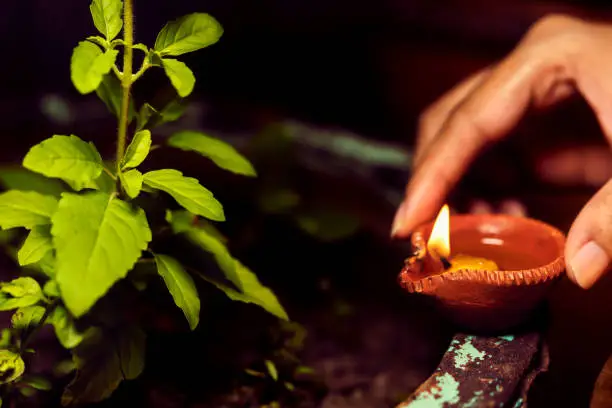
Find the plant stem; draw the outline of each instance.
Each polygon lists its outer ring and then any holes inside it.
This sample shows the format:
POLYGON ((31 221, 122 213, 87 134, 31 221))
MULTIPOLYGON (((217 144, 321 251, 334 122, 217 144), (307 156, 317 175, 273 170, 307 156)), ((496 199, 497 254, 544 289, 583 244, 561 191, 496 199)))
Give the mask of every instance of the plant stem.
POLYGON ((124 47, 124 56, 122 76, 121 78, 122 90, 121 108, 120 112, 118 134, 116 157, 117 174, 119 174, 121 167, 121 161, 124 155, 126 146, 129 108, 129 102, 131 86, 133 81, 132 76, 133 54, 133 0, 124 0, 124 25, 123 29, 125 46, 124 47))
POLYGON ((147 58, 149 57, 147 56, 145 56, 145 60, 144 60, 140 69, 134 74, 132 79, 132 83, 139 79, 150 66, 150 64, 147 58))
POLYGON ((117 177, 113 174, 111 170, 107 169, 105 165, 103 168, 104 172, 106 172, 109 176, 110 177, 114 180, 116 181, 117 179, 117 177))
POLYGON ((122 73, 115 64, 112 67, 113 71, 119 80, 122 81, 123 74, 122 73))

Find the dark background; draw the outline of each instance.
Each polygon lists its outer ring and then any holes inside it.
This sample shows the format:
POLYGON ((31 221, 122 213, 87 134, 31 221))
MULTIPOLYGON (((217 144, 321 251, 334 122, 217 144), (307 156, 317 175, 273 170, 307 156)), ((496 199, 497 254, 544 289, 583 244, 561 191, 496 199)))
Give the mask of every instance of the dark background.
MULTIPOLYGON (((378 138, 406 141, 412 133, 414 121, 419 111, 460 78, 508 52, 536 19, 550 12, 588 13, 603 18, 610 8, 605 1, 508 1, 458 0, 416 1, 383 0, 375 2, 323 1, 198 1, 176 0, 138 2, 135 6, 136 41, 152 43, 157 32, 167 20, 195 10, 206 11, 216 17, 226 29, 223 38, 217 45, 190 58, 199 71, 197 91, 210 98, 269 107, 324 123, 342 124, 378 138)), ((71 50, 85 33, 93 33, 86 1, 61 1, 3 1, 0 17, 0 36, 3 44, 2 85, 4 100, 32 98, 46 92, 60 92, 76 95, 69 81, 69 62, 71 50)), ((23 113, 6 119, 32 118, 23 113)))
MULTIPOLYGON (((169 20, 193 11, 209 12, 222 23, 226 32, 218 44, 184 59, 196 71, 197 83, 193 100, 205 100, 221 112, 228 127, 258 127, 273 119, 292 117, 314 124, 347 128, 374 141, 386 141, 408 149, 411 145, 419 113, 456 82, 508 53, 533 22, 551 12, 564 12, 605 19, 612 15, 612 4, 608 1, 575 1, 405 0, 352 1, 342 0, 253 0, 163 1, 144 0, 135 2, 136 41, 152 44, 159 29, 169 20)), ((0 133, 3 145, 0 156, 5 161, 19 161, 28 145, 58 131, 39 110, 42 96, 55 93, 69 100, 90 101, 96 96, 81 97, 73 88, 69 76, 70 53, 79 40, 94 32, 86 1, 10 0, 0 4, 0 38, 2 52, 0 68, 0 133)), ((513 140, 484 156, 462 183, 462 195, 490 199, 518 197, 528 205, 531 214, 566 230, 592 190, 544 188, 533 180, 531 165, 537 152, 566 143, 602 143, 600 131, 584 101, 574 100, 554 111, 537 115, 520 125, 513 140)), ((593 383, 612 346, 612 307, 609 301, 612 283, 610 276, 587 293, 564 281, 552 297, 551 371, 534 397, 543 406, 585 406, 593 383)), ((334 180, 322 177, 316 185, 323 194, 341 196, 341 202, 358 202, 360 214, 369 219, 370 232, 383 247, 393 214, 393 206, 381 206, 375 196, 360 188, 359 182, 334 184, 334 180)), ((113 151, 114 125, 110 117, 91 121, 90 105, 82 103, 73 125, 77 130, 91 132, 80 136, 102 140, 101 150, 113 151)), ((397 270, 386 266, 362 279, 392 279, 397 270)), ((376 265, 376 252, 370 252, 370 265, 376 265)), ((310 266, 328 261, 309 258, 310 266)), ((354 265, 358 262, 346 258, 344 264, 354 265)), ((401 192, 403 180, 394 185, 401 192)), ((333 256, 333 250, 318 252, 333 256)))

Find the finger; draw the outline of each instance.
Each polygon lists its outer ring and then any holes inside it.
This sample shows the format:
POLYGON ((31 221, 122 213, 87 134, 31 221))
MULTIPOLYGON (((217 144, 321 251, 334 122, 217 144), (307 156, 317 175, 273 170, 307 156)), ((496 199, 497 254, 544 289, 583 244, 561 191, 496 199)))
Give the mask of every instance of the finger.
POLYGON ((568 98, 576 93, 576 87, 573 81, 567 80, 560 83, 550 84, 542 83, 539 88, 536 89, 536 94, 533 95, 534 107, 542 109, 547 108, 560 102, 568 98))
POLYGON ((589 146, 590 147, 578 147, 559 151, 543 157, 538 161, 537 168, 538 177, 543 181, 561 185, 582 185, 596 187, 600 187, 608 181, 612 176, 612 155, 609 148, 589 146))
POLYGON ((408 186, 405 201, 401 204, 395 219, 392 231, 392 236, 407 236, 416 225, 433 216, 445 197, 477 153, 488 143, 501 137, 518 122, 530 103, 532 91, 537 80, 548 66, 542 59, 534 58, 519 49, 497 67, 480 86, 471 93, 453 112, 443 126, 438 137, 429 144, 408 186))
POLYGON ((584 288, 589 288, 608 270, 612 256, 612 179, 602 187, 583 208, 573 224, 568 234, 565 251, 565 256, 568 275, 575 283, 584 288))
POLYGON ((489 214, 493 213, 493 208, 488 202, 481 200, 475 200, 475 201, 471 203, 470 207, 468 212, 472 214, 489 214))
POLYGON ((525 206, 520 202, 516 200, 504 200, 501 204, 499 209, 500 213, 514 216, 519 217, 525 217, 527 214, 527 210, 525 206))
POLYGON ((592 25, 590 32, 590 36, 593 40, 585 44, 584 48, 576 60, 576 65, 574 75, 576 79, 576 85, 595 113, 603 131, 609 142, 612 142, 612 79, 609 72, 609 67, 612 66, 612 29, 610 25, 592 25))
POLYGON ((413 166, 418 166, 419 161, 427 147, 438 133, 450 114, 472 91, 478 87, 489 74, 492 69, 486 68, 472 75, 448 92, 437 102, 425 110, 419 120, 418 132, 413 166))
MULTIPOLYGON (((498 213, 505 214, 519 217, 523 217, 527 215, 527 211, 525 206, 521 202, 511 199, 502 201, 497 212, 498 213)), ((475 200, 470 204, 468 212, 471 214, 491 214, 495 213, 493 206, 488 202, 481 200, 475 200)))
MULTIPOLYGON (((584 46, 594 35, 589 25, 575 18, 560 16, 554 16, 540 20, 529 32, 514 51, 492 71, 488 77, 453 111, 442 127, 438 136, 427 146, 407 188, 405 199, 397 211, 392 230, 392 236, 406 237, 416 225, 433 216, 445 197, 477 153, 487 144, 505 136, 512 127, 516 125, 529 106, 539 104, 542 99, 551 94, 549 87, 559 85, 564 86, 577 78, 576 61, 581 61, 585 52, 598 56, 600 52, 585 51, 584 46)), ((610 41, 598 45, 602 51, 610 41)), ((612 101, 608 97, 607 104, 612 106, 612 101)), ((612 125, 612 115, 607 117, 612 125)))

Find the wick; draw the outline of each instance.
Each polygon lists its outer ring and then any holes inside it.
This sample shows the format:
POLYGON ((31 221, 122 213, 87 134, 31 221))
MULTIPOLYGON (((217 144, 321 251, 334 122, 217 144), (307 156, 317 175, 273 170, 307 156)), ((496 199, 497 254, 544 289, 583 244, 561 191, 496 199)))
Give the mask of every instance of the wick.
POLYGON ((449 269, 452 265, 451 264, 447 258, 441 255, 436 251, 432 249, 431 251, 432 255, 439 260, 442 264, 445 270, 449 269))
POLYGON ((452 266, 448 259, 442 256, 439 256, 439 258, 444 267, 445 270, 450 268, 452 266))

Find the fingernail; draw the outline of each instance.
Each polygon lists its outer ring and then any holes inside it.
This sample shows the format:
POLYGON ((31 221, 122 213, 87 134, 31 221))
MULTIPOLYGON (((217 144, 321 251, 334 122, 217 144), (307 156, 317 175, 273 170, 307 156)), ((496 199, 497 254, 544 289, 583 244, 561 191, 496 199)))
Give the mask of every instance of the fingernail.
POLYGON ((589 241, 576 253, 570 262, 568 272, 578 285, 585 289, 590 288, 606 270, 610 263, 610 257, 598 244, 593 241, 589 241))
POLYGON ((393 238, 397 234, 402 227, 407 213, 408 204, 405 200, 398 208, 396 212, 392 226, 391 235, 393 238))
POLYGON ((525 206, 521 203, 515 200, 505 200, 500 207, 500 211, 501 213, 519 217, 525 217, 527 212, 525 206))
POLYGON ((484 201, 480 200, 476 200, 470 205, 469 212, 469 213, 474 214, 489 214, 493 212, 491 205, 484 201))

